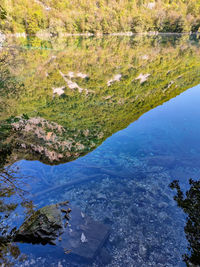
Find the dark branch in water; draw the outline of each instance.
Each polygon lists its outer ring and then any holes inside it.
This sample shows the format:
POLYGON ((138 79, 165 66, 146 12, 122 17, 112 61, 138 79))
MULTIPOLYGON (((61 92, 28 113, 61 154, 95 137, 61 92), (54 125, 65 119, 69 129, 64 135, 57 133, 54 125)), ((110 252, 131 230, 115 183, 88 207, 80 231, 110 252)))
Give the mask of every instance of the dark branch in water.
POLYGON ((199 266, 200 262, 200 180, 198 181, 194 181, 193 179, 189 179, 190 189, 186 191, 185 196, 184 194, 180 187, 179 183, 180 182, 176 180, 171 183, 170 186, 172 189, 176 189, 177 193, 174 198, 180 208, 182 208, 185 213, 187 216, 187 220, 184 229, 186 236, 187 239, 189 243, 188 250, 189 248, 189 253, 184 255, 183 256, 185 262, 186 262, 187 266, 191 266, 191 264, 193 264, 199 266))
POLYGON ((12 225, 10 225, 10 221, 14 213, 19 206, 23 207, 25 209, 25 213, 27 217, 32 213, 34 208, 33 204, 31 200, 27 200, 25 193, 28 193, 23 189, 24 181, 22 184, 22 178, 28 178, 19 174, 19 167, 10 166, 7 161, 11 153, 8 145, 3 144, 3 139, 5 131, 1 131, 0 140, 0 265, 2 264, 5 266, 11 266, 13 262, 12 263, 12 258, 17 259, 20 254, 20 250, 13 242, 14 236, 15 238, 17 228, 12 225), (10 202, 9 199, 14 196, 15 201, 10 202))

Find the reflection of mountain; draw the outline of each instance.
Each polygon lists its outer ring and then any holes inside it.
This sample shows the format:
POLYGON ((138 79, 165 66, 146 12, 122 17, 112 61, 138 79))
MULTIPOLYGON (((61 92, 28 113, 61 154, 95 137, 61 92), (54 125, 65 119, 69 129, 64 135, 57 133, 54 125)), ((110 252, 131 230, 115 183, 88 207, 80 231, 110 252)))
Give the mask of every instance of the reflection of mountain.
MULTIPOLYGON (((37 49, 38 42, 37 38, 28 42, 32 49, 6 49, 1 51, 1 79, 3 83, 1 92, 1 117, 4 121, 11 116, 21 116, 21 114, 28 114, 12 125, 12 137, 7 138, 7 142, 13 144, 15 158, 38 159, 47 163, 56 163, 69 161, 91 151, 109 136, 117 131, 126 127, 133 121, 137 120, 144 113, 168 100, 200 82, 199 72, 200 66, 200 58, 199 47, 188 42, 188 35, 175 40, 171 37, 137 37, 131 38, 120 38, 110 37, 102 39, 71 39, 48 42, 43 41, 39 44, 43 49, 37 49)), ((27 42, 23 41, 20 45, 27 47, 27 42)))
MULTIPOLYGON (((11 160, 15 161, 22 158, 29 159, 37 159, 47 163, 53 163, 73 160, 86 153, 96 146, 94 142, 90 141, 90 139, 95 139, 101 138, 100 134, 88 130, 82 131, 79 130, 75 131, 69 131, 55 122, 51 122, 39 117, 30 119, 26 117, 16 117, 9 120, 10 130, 10 134, 4 142, 4 144, 9 143, 12 153, 11 160)), ((6 125, 7 121, 2 122, 2 126, 6 125)))

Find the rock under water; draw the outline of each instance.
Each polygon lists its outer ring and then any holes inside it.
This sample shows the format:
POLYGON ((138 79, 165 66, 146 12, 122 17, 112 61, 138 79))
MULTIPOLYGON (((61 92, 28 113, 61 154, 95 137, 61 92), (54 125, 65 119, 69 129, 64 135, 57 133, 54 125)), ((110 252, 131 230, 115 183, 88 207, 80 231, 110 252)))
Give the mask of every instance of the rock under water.
POLYGON ((95 221, 90 217, 83 213, 79 208, 75 207, 69 208, 68 202, 63 202, 57 204, 46 206, 38 210, 24 222, 16 233, 14 240, 16 242, 21 242, 46 245, 47 244, 55 245, 63 251, 70 259, 91 261, 99 253, 105 242, 109 234, 109 227, 102 223, 95 221))

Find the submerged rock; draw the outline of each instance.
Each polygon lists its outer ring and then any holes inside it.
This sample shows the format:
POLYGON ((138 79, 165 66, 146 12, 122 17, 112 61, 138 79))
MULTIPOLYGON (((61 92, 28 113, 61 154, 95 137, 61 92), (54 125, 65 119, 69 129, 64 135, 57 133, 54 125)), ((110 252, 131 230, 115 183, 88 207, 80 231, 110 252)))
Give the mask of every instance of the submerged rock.
POLYGON ((70 211, 70 209, 66 210, 65 214, 63 211, 63 207, 65 207, 67 203, 68 202, 63 202, 65 203, 61 203, 53 205, 46 206, 38 210, 23 223, 17 232, 14 241, 29 242, 27 243, 55 244, 55 241, 64 231, 65 222, 69 220, 69 217, 67 216, 70 211))
POLYGON ((98 193, 96 197, 98 200, 107 200, 106 195, 102 193, 98 193))
POLYGON ((102 248, 101 252, 100 253, 100 258, 103 265, 103 266, 107 265, 112 261, 112 257, 109 253, 105 248, 102 248))
POLYGON ((24 222, 16 233, 14 240, 16 242, 24 242, 36 244, 50 244, 55 245, 63 251, 67 255, 65 256, 75 260, 92 260, 100 251, 109 234, 109 228, 108 226, 94 220, 85 214, 79 209, 73 206, 72 210, 67 206, 67 202, 64 202, 53 205, 45 206, 37 211, 24 222))
POLYGON ((110 228, 106 225, 102 223, 95 221, 90 217, 85 214, 77 207, 73 207, 70 216, 70 220, 69 227, 67 227, 65 231, 62 235, 62 239, 59 245, 65 249, 70 250, 70 254, 67 256, 71 257, 78 256, 80 259, 91 260, 94 258, 101 249, 109 234, 110 228))

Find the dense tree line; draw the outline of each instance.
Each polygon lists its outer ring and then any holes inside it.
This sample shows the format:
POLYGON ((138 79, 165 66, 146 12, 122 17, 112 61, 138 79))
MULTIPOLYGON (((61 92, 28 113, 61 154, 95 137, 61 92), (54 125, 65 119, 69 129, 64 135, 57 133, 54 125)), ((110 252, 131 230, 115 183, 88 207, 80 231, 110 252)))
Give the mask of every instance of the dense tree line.
POLYGON ((188 31, 197 32, 200 26, 200 1, 198 0, 136 0, 99 0, 95 1, 87 0, 37 0, 1 0, 0 11, 0 30, 7 32, 25 32, 28 34, 34 34, 41 30, 47 30, 51 33, 65 32, 74 33, 101 33, 124 32, 130 31, 135 32, 157 31, 160 32, 183 32, 188 31))

